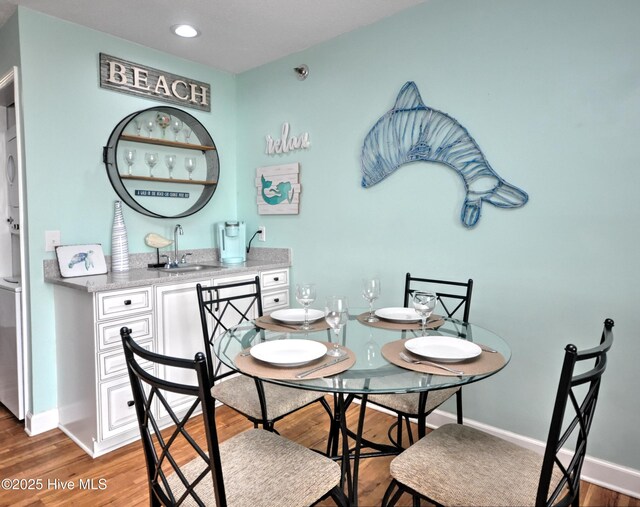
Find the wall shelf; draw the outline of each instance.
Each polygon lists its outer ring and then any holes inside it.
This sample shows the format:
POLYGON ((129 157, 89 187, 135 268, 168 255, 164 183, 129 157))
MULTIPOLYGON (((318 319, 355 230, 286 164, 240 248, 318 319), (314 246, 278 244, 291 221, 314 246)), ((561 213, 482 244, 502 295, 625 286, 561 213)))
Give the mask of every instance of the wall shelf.
POLYGON ((215 146, 209 146, 197 144, 192 144, 168 140, 167 139, 151 138, 142 136, 123 134, 120 135, 120 140, 128 141, 132 142, 156 145, 172 147, 183 149, 187 149, 205 152, 211 150, 216 150, 215 146))
POLYGON ((217 185, 217 181, 209 180, 199 180, 179 179, 171 178, 151 177, 147 176, 125 175, 121 174, 120 177, 123 180, 138 180, 152 182, 157 182, 172 183, 183 184, 204 185, 206 186, 217 185))

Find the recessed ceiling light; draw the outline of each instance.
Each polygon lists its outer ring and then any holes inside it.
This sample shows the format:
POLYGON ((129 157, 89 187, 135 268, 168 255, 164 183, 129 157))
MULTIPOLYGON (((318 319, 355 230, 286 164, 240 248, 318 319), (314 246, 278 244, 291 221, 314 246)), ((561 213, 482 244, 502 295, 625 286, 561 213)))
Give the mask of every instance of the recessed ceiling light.
POLYGON ((196 28, 190 25, 184 24, 178 24, 171 27, 172 32, 181 37, 190 38, 196 37, 201 33, 196 28))

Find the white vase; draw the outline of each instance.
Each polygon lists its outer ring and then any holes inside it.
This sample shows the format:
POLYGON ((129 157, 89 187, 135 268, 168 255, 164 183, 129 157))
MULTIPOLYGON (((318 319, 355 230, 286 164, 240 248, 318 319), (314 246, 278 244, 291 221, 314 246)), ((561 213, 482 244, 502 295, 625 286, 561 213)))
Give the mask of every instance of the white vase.
POLYGON ((111 255, 111 267, 113 272, 121 272, 129 270, 129 262, 128 241, 126 228, 123 217, 121 202, 115 200, 113 225, 112 232, 111 255))

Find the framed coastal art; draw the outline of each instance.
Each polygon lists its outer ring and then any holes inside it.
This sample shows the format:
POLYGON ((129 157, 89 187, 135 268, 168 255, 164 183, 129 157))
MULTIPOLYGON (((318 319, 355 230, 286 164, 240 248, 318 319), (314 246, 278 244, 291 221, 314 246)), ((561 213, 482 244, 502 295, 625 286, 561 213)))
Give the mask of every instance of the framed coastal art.
POLYGON ((102 274, 107 273, 107 268, 105 259, 101 244, 86 244, 84 245, 65 245, 56 247, 56 254, 60 270, 61 277, 75 277, 102 274))
POLYGON ((258 213, 261 215, 274 214, 298 214, 299 210, 301 186, 299 180, 299 162, 287 164, 262 167, 257 168, 256 180, 258 213))

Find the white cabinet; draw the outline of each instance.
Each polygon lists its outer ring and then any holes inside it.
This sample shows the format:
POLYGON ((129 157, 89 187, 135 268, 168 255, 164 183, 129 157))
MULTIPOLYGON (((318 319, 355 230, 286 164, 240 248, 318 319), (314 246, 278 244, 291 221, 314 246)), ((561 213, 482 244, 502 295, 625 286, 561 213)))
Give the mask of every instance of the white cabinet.
POLYGON ((277 309, 289 307, 289 271, 287 267, 281 269, 265 271, 260 273, 263 313, 268 314, 277 309))
MULTIPOLYGON (((126 289, 91 293, 61 285, 55 285, 59 427, 91 456, 97 457, 139 438, 135 409, 120 336, 120 329, 125 326, 132 330, 132 337, 145 349, 172 356, 193 359, 196 353, 204 350, 205 345, 197 300, 196 285, 215 286, 254 279, 258 272, 249 272, 223 278, 205 277, 126 289)), ((289 305, 289 270, 285 268, 260 272, 264 313, 289 305)), ((169 380, 194 383, 196 379, 163 367, 156 374, 169 380)), ((188 407, 185 398, 174 396, 168 399, 172 409, 180 416, 188 407)), ((158 402, 154 408, 162 418, 161 424, 173 424, 166 411, 158 402)), ((239 294, 242 288, 218 290, 220 297, 239 294)), ((248 315, 254 319, 257 313, 253 309, 248 315)), ((229 326, 237 324, 237 316, 234 322, 224 322, 229 326)), ((147 368, 155 368, 150 363, 147 368)))

